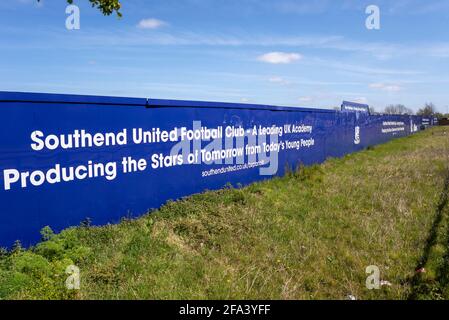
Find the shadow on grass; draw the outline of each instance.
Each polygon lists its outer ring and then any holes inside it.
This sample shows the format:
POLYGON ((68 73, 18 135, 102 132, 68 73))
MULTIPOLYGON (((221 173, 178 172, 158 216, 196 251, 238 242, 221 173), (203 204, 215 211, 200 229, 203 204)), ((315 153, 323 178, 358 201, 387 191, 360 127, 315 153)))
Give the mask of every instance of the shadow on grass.
POLYGON ((427 265, 432 247, 437 244, 438 230, 444 215, 445 209, 448 203, 449 191, 449 170, 446 174, 445 182, 436 211, 435 218, 425 245, 424 251, 416 268, 414 276, 409 280, 412 288, 411 292, 408 298, 410 300, 415 300, 422 296, 431 298, 434 291, 440 292, 449 282, 449 230, 445 231, 448 232, 446 236, 448 243, 445 255, 445 261, 440 269, 438 273, 439 275, 436 280, 429 283, 428 281, 424 281, 421 270, 427 265))

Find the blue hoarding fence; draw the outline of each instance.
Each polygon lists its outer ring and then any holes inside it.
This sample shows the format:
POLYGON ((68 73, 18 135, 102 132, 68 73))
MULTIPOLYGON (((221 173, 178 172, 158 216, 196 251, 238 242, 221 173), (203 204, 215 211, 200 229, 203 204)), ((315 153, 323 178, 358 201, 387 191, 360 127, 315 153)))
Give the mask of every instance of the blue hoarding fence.
POLYGON ((438 118, 431 116, 427 116, 422 118, 422 125, 425 127, 435 126, 438 125, 438 118))
POLYGON ((225 103, 105 97, 2 92, 0 96, 0 115, 4 120, 0 130, 0 246, 9 246, 17 239, 27 246, 39 241, 39 230, 48 225, 57 231, 76 225, 89 216, 96 225, 117 222, 124 216, 138 216, 171 200, 208 190, 220 189, 229 183, 244 185, 286 173, 284 168, 321 163, 330 157, 338 157, 418 131, 422 124, 422 117, 398 115, 369 115, 369 113, 318 109, 225 103))

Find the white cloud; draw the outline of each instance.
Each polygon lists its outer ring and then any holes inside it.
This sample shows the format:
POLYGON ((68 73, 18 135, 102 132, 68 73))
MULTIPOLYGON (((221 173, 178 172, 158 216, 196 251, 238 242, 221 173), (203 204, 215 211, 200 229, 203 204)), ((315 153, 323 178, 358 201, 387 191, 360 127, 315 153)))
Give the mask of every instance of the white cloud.
POLYGON ((301 97, 297 100, 299 100, 299 102, 304 103, 309 103, 313 101, 314 99, 313 97, 307 96, 303 96, 305 97, 301 97))
POLYGON ((397 92, 402 90, 402 87, 396 84, 375 83, 373 83, 368 86, 372 89, 375 89, 390 92, 397 92))
POLYGON ((287 80, 283 78, 278 76, 275 76, 268 79, 268 81, 272 83, 283 85, 287 85, 291 83, 287 80))
POLYGON ((275 52, 272 52, 265 54, 258 57, 258 60, 262 62, 274 64, 288 64, 298 60, 302 59, 302 55, 295 53, 275 52))
POLYGON ((154 18, 150 18, 148 19, 144 19, 139 22, 138 27, 138 28, 143 29, 157 29, 159 28, 167 25, 167 23, 161 20, 159 20, 154 18))
POLYGON ((368 103, 368 99, 365 97, 358 97, 350 100, 354 101, 353 102, 357 103, 366 104, 368 103))

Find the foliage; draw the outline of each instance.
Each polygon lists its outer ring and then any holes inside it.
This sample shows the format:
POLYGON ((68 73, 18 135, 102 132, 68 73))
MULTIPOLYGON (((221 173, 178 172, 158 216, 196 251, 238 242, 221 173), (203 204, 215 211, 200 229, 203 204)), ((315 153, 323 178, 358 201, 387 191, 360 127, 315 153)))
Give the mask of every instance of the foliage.
MULTIPOLYGON (((108 15, 108 16, 115 12, 120 18, 122 15, 120 11, 121 7, 121 5, 120 0, 89 0, 92 6, 98 8, 104 15, 108 15)), ((67 0, 68 4, 73 4, 75 0, 67 0)), ((40 2, 40 0, 37 1, 40 2)))
POLYGON ((417 115, 424 116, 432 116, 436 113, 436 109, 434 104, 432 103, 426 103, 424 107, 418 110, 417 115))
POLYGON ((445 114, 437 112, 438 113, 436 113, 433 115, 439 119, 446 118, 446 119, 449 118, 449 114, 445 114))
POLYGON ((56 236, 49 227, 45 227, 41 231, 43 241, 35 247, 25 251, 18 242, 10 252, 3 250, 0 256, 0 299, 72 299, 77 297, 77 292, 70 291, 65 288, 66 268, 76 262, 80 263, 88 256, 90 252, 89 248, 83 246, 81 242, 75 236, 73 229, 68 229, 56 236))

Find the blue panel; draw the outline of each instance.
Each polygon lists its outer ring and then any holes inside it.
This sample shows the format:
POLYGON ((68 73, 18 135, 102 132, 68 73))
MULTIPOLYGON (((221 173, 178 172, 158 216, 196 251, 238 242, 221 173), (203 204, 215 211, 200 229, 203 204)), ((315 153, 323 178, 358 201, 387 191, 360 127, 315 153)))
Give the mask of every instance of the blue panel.
POLYGON ((0 116, 5 120, 0 130, 0 246, 9 246, 18 239, 28 246, 39 240, 39 230, 48 224, 56 231, 78 224, 88 216, 97 225, 119 221, 122 216, 138 216, 150 209, 159 207, 168 200, 223 187, 228 183, 244 185, 285 173, 285 168, 320 163, 331 157, 337 157, 416 132, 422 124, 422 117, 406 116, 371 116, 365 113, 258 105, 124 98, 14 93, 0 93, 0 116), (181 142, 182 133, 193 128, 209 132, 230 129, 239 134, 242 127, 244 137, 208 139, 181 142), (147 160, 147 169, 130 173, 123 172, 122 160, 128 157, 147 160), (223 150, 244 152, 242 157, 230 155, 227 161, 207 162, 207 155, 223 150), (162 137, 161 132, 166 132, 168 140, 173 135, 173 141, 140 143, 139 129, 149 132, 148 137, 162 137), (264 142, 280 148, 270 152, 246 153, 248 148, 262 147, 264 142), (164 160, 174 159, 174 166, 152 167, 161 153, 164 160), (193 154, 204 152, 206 159, 189 165, 187 156, 193 154), (98 146, 81 147, 74 142, 82 140, 82 130, 91 135, 92 141, 86 133, 83 140, 89 144, 97 139, 98 146), (54 146, 56 137, 64 143, 73 142, 71 147, 54 146), (273 134, 265 136, 260 134, 259 128, 271 128, 273 134), (46 139, 48 143, 41 151, 40 141, 46 139), (94 176, 95 168, 99 177, 87 178, 83 175, 94 176), (111 145, 101 145, 103 137, 111 145), (70 180, 72 168, 75 178, 67 182, 62 180, 70 180))

